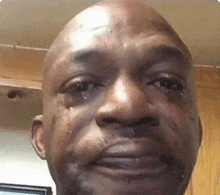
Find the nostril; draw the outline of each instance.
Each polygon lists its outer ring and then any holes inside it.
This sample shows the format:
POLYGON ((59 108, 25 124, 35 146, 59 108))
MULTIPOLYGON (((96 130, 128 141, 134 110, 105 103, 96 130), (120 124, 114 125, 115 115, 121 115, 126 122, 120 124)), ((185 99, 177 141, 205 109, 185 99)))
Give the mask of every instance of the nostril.
POLYGON ((105 118, 104 117, 103 122, 108 123, 120 123, 120 121, 115 118, 111 117, 107 117, 109 118, 105 118))
POLYGON ((121 124, 123 126, 128 126, 132 127, 139 126, 145 124, 149 125, 150 126, 157 126, 159 125, 159 121, 156 118, 152 117, 148 117, 140 118, 142 119, 135 121, 137 120, 129 120, 129 121, 121 119, 122 120, 112 117, 108 117, 101 120, 106 124, 114 123, 121 124))
POLYGON ((141 118, 141 119, 137 121, 132 123, 133 124, 129 126, 138 126, 144 124, 148 124, 150 126, 158 126, 159 124, 159 122, 156 118, 152 117, 143 117, 145 118, 141 118))
POLYGON ((158 126, 159 124, 159 119, 158 121, 156 117, 148 117, 145 119, 146 118, 142 119, 147 121, 144 122, 147 123, 151 125, 152 126, 158 126))

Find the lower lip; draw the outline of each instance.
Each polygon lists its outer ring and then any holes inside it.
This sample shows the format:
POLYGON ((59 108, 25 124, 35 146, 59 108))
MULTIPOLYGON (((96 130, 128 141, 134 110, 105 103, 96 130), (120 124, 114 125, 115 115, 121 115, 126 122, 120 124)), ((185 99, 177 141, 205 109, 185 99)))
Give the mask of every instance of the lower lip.
POLYGON ((169 164, 166 163, 161 161, 161 158, 157 157, 147 156, 143 156, 145 157, 137 158, 103 158, 97 161, 96 163, 92 164, 95 169, 102 174, 113 177, 116 176, 125 176, 126 178, 131 177, 138 178, 144 176, 142 177, 151 176, 155 176, 155 175, 164 173, 169 168, 169 164))

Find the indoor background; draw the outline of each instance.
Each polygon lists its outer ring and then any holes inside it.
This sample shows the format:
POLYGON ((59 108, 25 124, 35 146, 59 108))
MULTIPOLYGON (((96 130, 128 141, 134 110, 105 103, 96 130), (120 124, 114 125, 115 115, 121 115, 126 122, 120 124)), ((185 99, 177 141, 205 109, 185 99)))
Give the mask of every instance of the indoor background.
MULTIPOLYGON (((30 136, 31 120, 36 114, 40 114, 42 110, 41 73, 42 62, 47 50, 59 32, 70 19, 85 8, 96 2, 95 0, 58 0, 0 0, 0 115, 0 183, 7 183, 46 186, 52 186, 55 193, 55 186, 48 172, 46 162, 39 159, 32 148, 30 141, 30 136)), ((203 140, 195 170, 186 195, 220 195, 220 3, 216 0, 148 0, 149 4, 157 10, 174 28, 191 51, 195 65, 198 105, 204 130, 203 136, 203 140)))

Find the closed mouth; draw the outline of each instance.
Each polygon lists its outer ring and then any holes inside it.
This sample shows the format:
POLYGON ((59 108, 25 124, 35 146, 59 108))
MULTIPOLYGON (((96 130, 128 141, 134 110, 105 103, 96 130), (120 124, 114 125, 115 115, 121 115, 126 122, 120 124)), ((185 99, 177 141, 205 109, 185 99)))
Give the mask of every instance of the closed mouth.
POLYGON ((161 147, 152 143, 141 142, 129 141, 127 142, 117 143, 106 148, 99 157, 99 158, 94 161, 90 164, 93 167, 99 172, 106 175, 115 176, 135 177, 144 176, 154 176, 158 174, 162 174, 168 171, 170 167, 169 159, 164 156, 165 151, 161 149, 161 147))
POLYGON ((103 158, 92 164, 94 166, 100 171, 104 171, 113 174, 117 174, 131 176, 136 176, 153 175, 161 173, 167 168, 168 168, 168 164, 161 161, 159 157, 145 156, 144 156, 140 158, 103 158))

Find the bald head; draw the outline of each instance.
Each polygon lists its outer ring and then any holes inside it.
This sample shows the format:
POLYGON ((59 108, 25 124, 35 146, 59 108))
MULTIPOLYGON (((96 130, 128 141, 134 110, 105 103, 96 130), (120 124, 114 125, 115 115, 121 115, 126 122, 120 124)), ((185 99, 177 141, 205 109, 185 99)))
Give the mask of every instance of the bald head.
POLYGON ((177 34, 169 24, 162 16, 153 9, 145 4, 133 1, 109 1, 107 2, 101 2, 97 3, 90 7, 86 9, 73 18, 64 28, 51 46, 47 55, 45 59, 44 66, 44 74, 49 71, 50 68, 57 56, 59 56, 64 52, 63 48, 71 47, 76 45, 82 47, 86 44, 90 44, 89 38, 94 37, 99 37, 105 34, 108 34, 116 37, 117 39, 122 38, 126 38, 126 36, 141 34, 147 31, 149 35, 153 34, 158 33, 166 34, 169 39, 175 42, 178 46, 184 53, 191 62, 191 56, 186 46, 181 40, 177 34))

